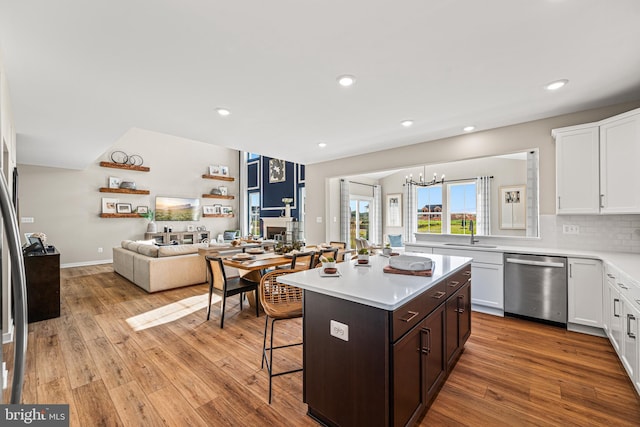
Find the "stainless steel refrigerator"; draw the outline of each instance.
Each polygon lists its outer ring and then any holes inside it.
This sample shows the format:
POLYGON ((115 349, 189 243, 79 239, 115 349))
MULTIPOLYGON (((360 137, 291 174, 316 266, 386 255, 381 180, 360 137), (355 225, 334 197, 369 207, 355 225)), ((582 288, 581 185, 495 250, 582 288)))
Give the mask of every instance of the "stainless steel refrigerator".
MULTIPOLYGON (((16 211, 12 201, 4 174, 0 173, 0 211, 10 258, 13 306, 7 303, 5 307, 13 307, 14 335, 14 363, 12 367, 8 367, 13 373, 11 392, 9 403, 14 404, 21 403, 26 357, 28 331, 27 318, 27 306, 26 279, 16 211)), ((0 403, 4 402, 3 390, 0 386, 0 403)), ((0 363, 2 360, 2 351, 0 351, 0 363)), ((14 187, 14 192, 17 196, 17 188, 14 187)), ((0 246, 3 241, 0 235, 0 246)), ((0 270, 3 265, 0 261, 0 270)))

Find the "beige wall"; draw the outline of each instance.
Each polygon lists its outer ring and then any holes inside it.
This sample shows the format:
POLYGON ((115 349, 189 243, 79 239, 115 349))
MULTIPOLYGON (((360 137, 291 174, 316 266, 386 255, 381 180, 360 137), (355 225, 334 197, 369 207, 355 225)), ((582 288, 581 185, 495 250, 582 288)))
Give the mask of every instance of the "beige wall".
MULTIPOLYGON (((142 218, 120 218, 108 219, 99 217, 102 197, 118 198, 122 202, 130 203, 135 207, 141 205, 155 207, 155 195, 196 198, 220 185, 228 186, 229 194, 236 195, 236 200, 200 199, 201 205, 219 204, 231 205, 237 214, 238 208, 238 151, 204 143, 138 129, 132 129, 113 145, 111 149, 83 171, 23 165, 18 165, 20 176, 20 217, 34 217, 35 223, 21 223, 21 232, 45 232, 49 243, 55 245, 61 253, 61 264, 71 265, 110 261, 112 257, 111 248, 120 244, 123 239, 143 239, 148 220, 142 218), (140 154, 144 159, 144 165, 152 169, 147 173, 99 167, 99 161, 108 160, 110 153, 115 150, 121 150, 129 154, 140 154), (150 195, 138 195, 103 193, 98 192, 99 187, 107 187, 109 175, 135 181, 138 188, 150 190, 150 195), (230 183, 200 178, 207 170, 209 164, 227 165, 236 181, 230 183), (97 248, 104 248, 100 254, 97 248)), ((187 225, 204 225, 214 236, 226 229, 237 229, 239 222, 237 218, 203 218, 198 222, 172 222, 174 232, 186 230, 187 225)), ((169 223, 157 222, 158 230, 169 223)))
POLYGON ((532 148, 539 147, 540 177, 540 214, 555 214, 555 146, 551 133, 551 129, 596 121, 639 107, 640 100, 608 107, 559 116, 541 120, 448 138, 326 162, 306 166, 306 178, 307 196, 305 235, 309 242, 320 242, 336 238, 339 234, 339 224, 327 220, 328 214, 335 211, 331 206, 336 199, 330 190, 330 178, 356 175, 369 172, 404 168, 424 164, 433 164, 517 152, 532 148), (328 197, 313 197, 324 194, 328 197))

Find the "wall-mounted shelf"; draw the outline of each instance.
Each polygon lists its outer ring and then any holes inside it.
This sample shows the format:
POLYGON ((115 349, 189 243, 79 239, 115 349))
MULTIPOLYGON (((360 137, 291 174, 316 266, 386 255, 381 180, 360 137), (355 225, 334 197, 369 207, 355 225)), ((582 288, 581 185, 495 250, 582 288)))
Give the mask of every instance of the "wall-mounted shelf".
POLYGON ((233 218, 234 216, 234 214, 203 214, 202 217, 209 218, 233 218))
POLYGON ((235 181, 235 177, 231 177, 216 175, 203 174, 202 177, 202 178, 207 179, 219 180, 224 181, 228 181, 230 182, 235 181))
POLYGON ((147 190, 138 190, 119 188, 110 188, 102 187, 98 190, 102 193, 113 193, 128 194, 132 194, 149 195, 151 191, 147 190))
POLYGON ((208 198, 223 199, 231 200, 235 198, 235 196, 231 195, 224 195, 206 194, 202 194, 203 199, 204 198, 208 198))
POLYGON ((102 213, 98 215, 102 218, 142 218, 139 214, 135 213, 102 213))
POLYGON ((99 165, 102 167, 121 169, 128 170, 145 172, 149 172, 150 168, 149 167, 133 165, 116 163, 101 161, 99 165))

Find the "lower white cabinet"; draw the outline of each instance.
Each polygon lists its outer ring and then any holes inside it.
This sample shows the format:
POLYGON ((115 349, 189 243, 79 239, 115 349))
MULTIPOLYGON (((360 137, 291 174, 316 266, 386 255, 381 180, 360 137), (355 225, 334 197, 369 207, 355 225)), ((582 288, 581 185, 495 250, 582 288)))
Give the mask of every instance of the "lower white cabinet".
POLYGON ((568 261, 569 268, 568 273, 568 322, 581 325, 600 328, 603 328, 603 285, 602 262, 598 260, 575 258, 569 258, 568 261))
POLYGON ((473 310, 501 316, 504 314, 504 294, 503 253, 499 252, 472 250, 466 250, 439 248, 433 248, 433 254, 461 256, 473 258, 471 266, 471 278, 472 282, 471 291, 471 301, 473 310))
POLYGON ((625 275, 607 265, 605 269, 604 314, 604 326, 611 343, 620 359, 636 390, 640 395, 640 344, 638 336, 640 332, 640 302, 638 290, 625 275))
POLYGON ((640 379, 638 371, 639 364, 638 333, 638 324, 640 316, 640 312, 633 306, 633 301, 628 301, 624 296, 621 298, 622 312, 622 349, 621 360, 629 376, 632 380, 636 388, 638 389, 640 379))

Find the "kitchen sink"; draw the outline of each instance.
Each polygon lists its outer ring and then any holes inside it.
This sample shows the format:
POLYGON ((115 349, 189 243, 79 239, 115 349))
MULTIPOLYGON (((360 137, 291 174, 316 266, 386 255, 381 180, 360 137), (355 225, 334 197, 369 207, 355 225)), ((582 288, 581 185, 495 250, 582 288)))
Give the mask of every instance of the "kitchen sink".
POLYGON ((445 246, 455 246, 464 247, 491 248, 495 248, 498 246, 492 245, 479 244, 461 243, 444 243, 445 246))

